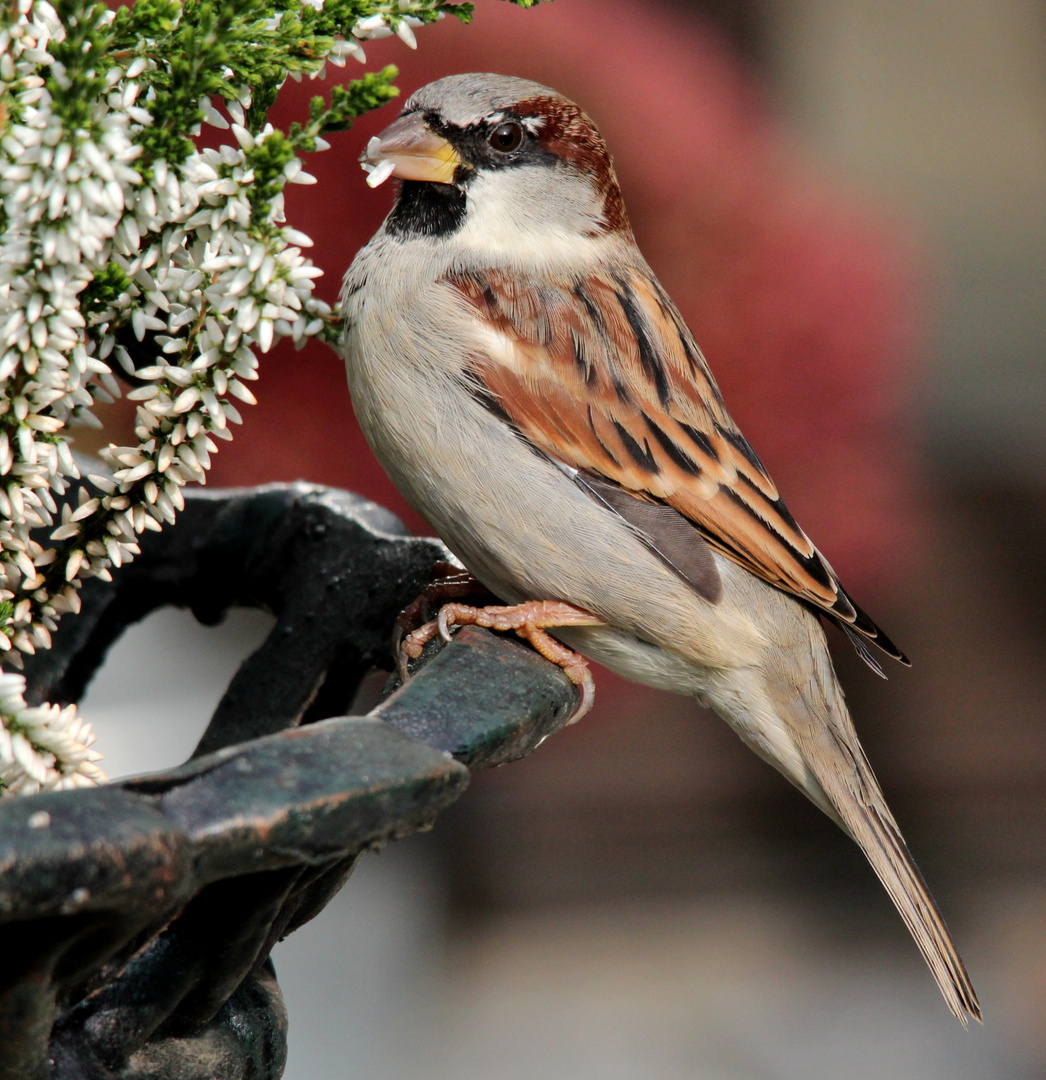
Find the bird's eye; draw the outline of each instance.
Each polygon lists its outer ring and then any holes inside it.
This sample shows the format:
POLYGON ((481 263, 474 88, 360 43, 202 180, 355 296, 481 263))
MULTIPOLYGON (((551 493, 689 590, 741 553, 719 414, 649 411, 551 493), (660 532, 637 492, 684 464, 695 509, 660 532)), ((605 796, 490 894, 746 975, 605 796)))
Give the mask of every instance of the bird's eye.
POLYGON ((502 153, 509 153, 519 147, 523 138, 523 127, 518 123, 509 121, 498 125, 489 136, 488 142, 492 148, 502 153))

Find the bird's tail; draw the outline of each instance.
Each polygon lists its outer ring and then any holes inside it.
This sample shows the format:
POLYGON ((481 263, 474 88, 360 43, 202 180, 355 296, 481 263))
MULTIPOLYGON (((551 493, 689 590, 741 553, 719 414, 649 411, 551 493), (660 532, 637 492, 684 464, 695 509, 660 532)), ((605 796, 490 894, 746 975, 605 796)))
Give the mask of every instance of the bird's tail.
POLYGON ((981 1009, 969 976, 941 914, 897 826, 858 739, 826 653, 823 660, 827 666, 795 703, 807 714, 790 724, 797 738, 798 748, 808 772, 834 811, 833 815, 861 848, 896 907, 928 965, 952 1013, 966 1026, 969 1016, 981 1021, 981 1009), (819 724, 817 712, 828 711, 819 724))

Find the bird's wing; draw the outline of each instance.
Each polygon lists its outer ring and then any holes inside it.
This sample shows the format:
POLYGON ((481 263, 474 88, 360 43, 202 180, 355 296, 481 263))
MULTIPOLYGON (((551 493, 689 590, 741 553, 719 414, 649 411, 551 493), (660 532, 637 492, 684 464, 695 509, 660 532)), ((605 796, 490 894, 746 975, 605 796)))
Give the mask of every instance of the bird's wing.
MULTIPOLYGON (((619 273, 605 271, 571 279, 522 280, 494 271, 457 273, 445 279, 475 321, 474 345, 467 360, 470 390, 545 454, 582 475, 609 481, 636 499, 671 508, 690 522, 710 546, 766 581, 825 612, 847 631, 867 658, 867 641, 905 663, 904 655, 847 595, 832 569, 788 512, 767 472, 726 411, 721 394, 687 326, 648 268, 642 267, 619 273)), ((657 515, 645 514, 642 529, 656 529, 657 515)))

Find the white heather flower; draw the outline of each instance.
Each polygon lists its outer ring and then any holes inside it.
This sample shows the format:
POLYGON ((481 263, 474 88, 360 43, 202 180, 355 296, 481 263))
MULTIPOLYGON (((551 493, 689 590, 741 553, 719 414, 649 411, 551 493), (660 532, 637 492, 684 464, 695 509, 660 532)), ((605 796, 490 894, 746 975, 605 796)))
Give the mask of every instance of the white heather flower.
MULTIPOLYGON (((205 122, 230 133, 235 144, 195 151, 183 160, 140 163, 139 133, 153 125, 156 63, 143 54, 116 62, 105 72, 103 92, 91 94, 89 123, 66 124, 63 99, 52 99, 50 85, 72 86, 77 74, 54 63, 52 43, 88 40, 94 29, 56 11, 47 0, 19 0, 0 30, 0 97, 7 109, 0 123, 0 654, 8 666, 20 666, 20 654, 47 648, 59 615, 79 611, 82 579, 102 577, 138 553, 137 536, 173 520, 184 504, 182 485, 203 480, 213 452, 241 417, 230 398, 255 402, 246 384, 258 378, 257 355, 287 336, 298 346, 323 329, 331 310, 312 295, 316 270, 301 253, 313 241, 285 225, 282 191, 258 205, 251 155, 260 153, 274 129, 247 130, 252 91, 223 69, 232 97, 224 101, 228 121, 207 97, 198 103, 205 122), (111 445, 102 454, 113 475, 81 479, 66 438, 71 424, 99 425, 90 408, 121 393, 113 372, 123 370, 144 383, 126 396, 137 403, 134 446, 111 445), (154 353, 151 363, 138 371, 117 335, 125 327, 154 353), (86 309, 82 297, 101 274, 127 279, 86 309)), ((92 783, 102 777, 89 733, 71 708, 25 705, 22 676, 0 670, 0 790, 25 791, 92 783)), ((407 45, 436 0, 376 0, 345 40, 335 40, 324 60, 341 65, 349 55, 366 60, 358 40, 398 34, 407 45)), ((315 183, 295 157, 285 169, 284 182, 315 183)), ((95 28, 111 24, 114 12, 84 5, 95 28)), ((319 11, 324 0, 301 0, 319 11)), ((281 13, 265 24, 276 30, 281 13)))
POLYGON ((361 38, 374 35, 376 31, 384 29, 387 30, 386 16, 382 14, 374 14, 357 21, 353 28, 353 32, 354 36, 361 38))
POLYGON ((89 725, 81 720, 74 706, 47 705, 31 707, 24 701, 25 679, 20 675, 0 671, 0 785, 4 791, 16 794, 29 794, 44 790, 83 786, 104 782, 105 775, 96 763, 102 756, 91 748, 95 740, 89 725))
POLYGON ((407 20, 404 19, 399 21, 395 29, 396 34, 410 49, 417 49, 417 40, 411 28, 408 24, 407 20))

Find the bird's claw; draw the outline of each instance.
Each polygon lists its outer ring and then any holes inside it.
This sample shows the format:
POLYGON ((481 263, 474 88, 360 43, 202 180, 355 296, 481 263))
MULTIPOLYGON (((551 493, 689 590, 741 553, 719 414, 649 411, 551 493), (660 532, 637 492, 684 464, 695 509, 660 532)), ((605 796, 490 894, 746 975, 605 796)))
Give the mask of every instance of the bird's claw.
POLYGON ((398 664, 401 677, 406 678, 407 661, 420 656, 426 644, 438 634, 446 641, 451 641, 451 627, 455 625, 475 625, 501 632, 512 631, 528 642, 544 657, 561 668, 580 691, 580 702, 567 724, 577 723, 590 709, 594 700, 594 683, 586 659, 551 636, 546 629, 569 626, 601 625, 602 620, 581 609, 561 601, 531 601, 517 605, 478 607, 457 603, 444 604, 435 619, 414 630, 403 638, 398 650, 398 664))
POLYGON ((432 612, 449 600, 456 600, 466 597, 490 595, 482 584, 466 570, 449 562, 437 562, 432 569, 432 580, 413 602, 399 614, 393 627, 392 648, 398 674, 403 682, 408 678, 408 661, 419 658, 425 645, 436 633, 436 623, 432 619, 432 612))

